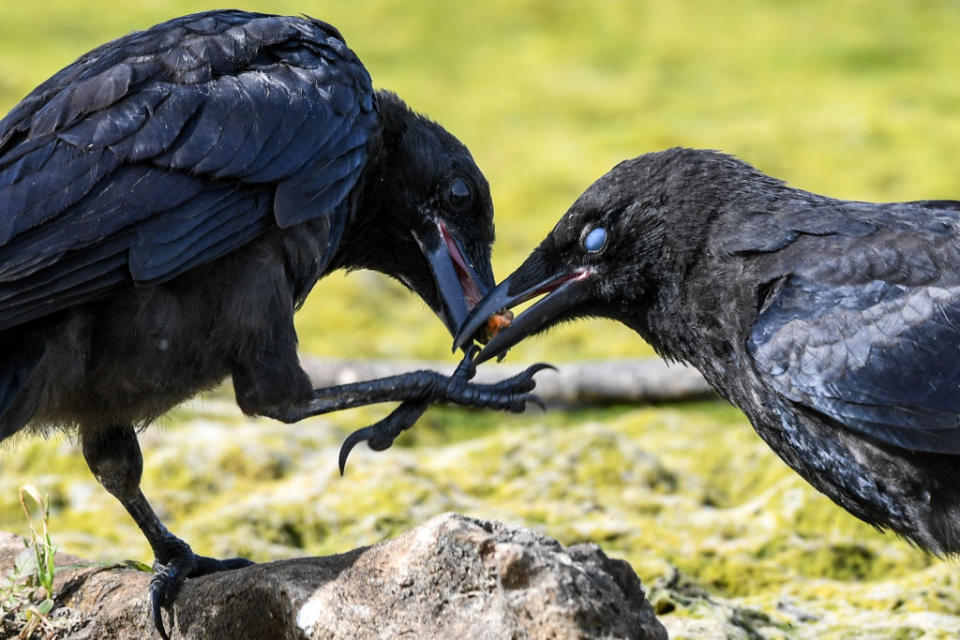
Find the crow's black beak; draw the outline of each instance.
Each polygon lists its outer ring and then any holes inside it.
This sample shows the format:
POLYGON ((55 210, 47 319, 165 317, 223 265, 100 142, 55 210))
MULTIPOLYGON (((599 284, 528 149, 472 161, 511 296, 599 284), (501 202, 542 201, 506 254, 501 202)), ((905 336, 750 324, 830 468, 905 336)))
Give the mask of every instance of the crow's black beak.
POLYGON ((588 289, 582 283, 594 274, 593 270, 582 268, 558 274, 552 274, 529 285, 524 284, 532 279, 526 276, 526 263, 495 288, 471 311, 455 336, 454 350, 467 346, 492 315, 540 295, 547 294, 544 298, 515 318, 509 326, 499 331, 479 354, 476 363, 504 354, 511 346, 551 325, 561 314, 574 308, 589 297, 588 289))
POLYGON ((470 263, 456 238, 447 229, 442 221, 437 221, 437 228, 439 235, 439 243, 435 238, 428 244, 418 236, 414 235, 428 262, 437 287, 441 307, 438 313, 452 335, 454 335, 470 311, 490 289, 478 275, 474 265, 470 263))

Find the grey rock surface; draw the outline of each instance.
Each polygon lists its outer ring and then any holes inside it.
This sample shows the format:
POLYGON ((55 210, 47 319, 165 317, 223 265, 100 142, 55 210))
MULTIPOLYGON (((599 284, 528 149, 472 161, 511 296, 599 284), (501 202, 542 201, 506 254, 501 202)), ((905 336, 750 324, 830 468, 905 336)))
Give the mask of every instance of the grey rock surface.
MULTIPOLYGON (((334 556, 279 561, 189 580, 177 598, 169 624, 174 638, 242 640, 246 638, 333 639, 444 638, 465 639, 667 639, 667 632, 655 617, 638 578, 627 563, 609 558, 594 544, 566 547, 532 530, 445 513, 394 539, 334 556)), ((54 586, 58 607, 51 613, 52 637, 60 639, 127 638, 154 637, 146 596, 150 574, 132 568, 88 567, 60 569, 54 586)), ((6 572, 24 545, 17 536, 0 536, 0 572, 6 572)), ((57 556, 60 565, 77 564, 76 558, 57 556)))

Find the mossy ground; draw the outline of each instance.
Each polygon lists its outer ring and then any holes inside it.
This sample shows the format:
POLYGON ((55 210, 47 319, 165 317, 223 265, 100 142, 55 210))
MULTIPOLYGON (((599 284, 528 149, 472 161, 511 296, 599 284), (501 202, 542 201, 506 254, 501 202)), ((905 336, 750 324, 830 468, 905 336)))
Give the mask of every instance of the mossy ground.
MULTIPOLYGON (((893 637, 880 632, 919 628, 944 639, 960 631, 960 590, 953 563, 939 561, 852 518, 811 489, 768 451, 737 410, 712 401, 672 407, 617 407, 505 417, 435 407, 389 451, 378 454, 360 446, 350 457, 345 478, 338 477, 337 447, 348 432, 381 416, 383 410, 368 409, 309 420, 293 427, 243 417, 222 392, 191 404, 142 436, 147 463, 143 486, 168 526, 205 553, 223 556, 240 554, 261 561, 299 555, 335 553, 398 534, 436 514, 450 510, 532 526, 568 544, 590 541, 631 562, 651 590, 651 598, 676 637, 702 638, 708 631, 721 637, 802 638, 893 637)), ((16 502, 16 485, 29 481, 50 494, 55 542, 64 550, 98 559, 149 558, 149 549, 131 521, 85 470, 76 446, 63 438, 23 442, 5 453, 0 481, 0 529, 25 530, 16 502)))
MULTIPOLYGON (((290 427, 241 417, 223 392, 181 408, 143 435, 146 463, 144 487, 166 522, 205 554, 245 554, 257 560, 338 551, 382 539, 447 509, 534 526, 567 543, 590 540, 631 561, 648 585, 675 637, 919 638, 954 637, 960 629, 960 596, 955 563, 935 560, 854 520, 804 484, 761 443, 737 411, 716 403, 647 408, 621 407, 511 416, 434 409, 388 453, 353 452, 345 480, 336 473, 336 450, 346 433, 383 415, 382 408, 354 411, 290 427)), ((882 201, 959 196, 960 102, 960 5, 945 0, 907 3, 896 0, 703 2, 502 0, 480 3, 374 1, 258 0, 241 3, 245 9, 314 15, 338 26, 370 70, 376 84, 393 90, 464 139, 490 180, 497 213, 496 273, 511 271, 588 184, 622 158, 675 145, 717 148, 737 155, 794 185, 840 197, 882 201)), ((220 6, 223 2, 59 0, 27 4, 0 1, 0 112, 11 106, 43 79, 96 44, 179 14, 220 6)), ((98 558, 149 557, 147 546, 120 507, 90 477, 74 444, 55 438, 18 442, 0 451, 0 527, 23 532, 15 488, 28 480, 52 496, 54 539, 66 551, 98 558)), ((421 303, 385 277, 359 273, 333 276, 319 285, 298 320, 305 351, 345 357, 449 357, 449 336, 421 303)), ((608 321, 572 324, 513 350, 515 361, 651 355, 634 334, 608 321)))

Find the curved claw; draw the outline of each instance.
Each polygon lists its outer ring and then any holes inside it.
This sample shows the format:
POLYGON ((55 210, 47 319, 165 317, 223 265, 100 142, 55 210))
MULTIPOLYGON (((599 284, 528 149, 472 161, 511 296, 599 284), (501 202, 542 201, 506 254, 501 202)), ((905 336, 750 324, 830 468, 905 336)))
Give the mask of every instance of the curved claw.
POLYGON ((164 573, 157 573, 151 580, 149 588, 150 592, 151 613, 155 627, 163 640, 170 640, 163 621, 162 612, 170 595, 171 591, 175 586, 174 579, 164 573))
POLYGON ((405 401, 390 414, 373 425, 355 431, 348 436, 342 444, 339 456, 339 465, 341 476, 343 475, 347 458, 352 449, 360 442, 366 441, 369 448, 375 451, 382 451, 390 448, 397 437, 404 431, 410 428, 425 411, 428 405, 419 401, 405 401))
POLYGON ((546 406, 540 397, 534 394, 525 393, 525 394, 513 396, 508 409, 514 413, 521 413, 525 412, 527 403, 531 403, 536 404, 542 411, 546 411, 546 406))
POLYGON ((545 363, 537 363, 530 366, 520 373, 492 385, 492 388, 499 391, 504 390, 524 392, 532 391, 536 386, 534 375, 543 370, 549 369, 555 371, 559 370, 555 366, 545 363))
POLYGON ((341 446, 338 459, 340 474, 343 477, 347 458, 354 447, 361 442, 369 439, 373 434, 374 426, 369 426, 357 430, 350 434, 344 441, 341 446))
POLYGON ((528 403, 529 402, 535 404, 540 408, 542 412, 546 412, 546 405, 542 399, 538 396, 534 394, 529 394, 526 399, 528 403))
POLYGON ((541 363, 536 363, 528 367, 524 372, 530 372, 530 376, 542 370, 552 370, 558 373, 559 369, 555 366, 549 363, 539 362, 541 363))

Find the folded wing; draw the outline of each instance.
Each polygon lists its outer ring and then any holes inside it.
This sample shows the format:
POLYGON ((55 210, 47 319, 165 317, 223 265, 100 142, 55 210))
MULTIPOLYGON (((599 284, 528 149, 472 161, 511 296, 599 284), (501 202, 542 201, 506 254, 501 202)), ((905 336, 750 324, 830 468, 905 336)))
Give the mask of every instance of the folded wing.
POLYGON ((0 122, 0 330, 97 297, 124 283, 163 281, 229 253, 276 226, 285 227, 328 215, 328 260, 347 220, 344 199, 357 181, 377 119, 369 75, 332 27, 318 21, 227 11, 188 16, 114 41, 94 50, 40 86, 0 122))
MULTIPOLYGON (((881 233, 849 245, 842 254, 821 253, 787 276, 777 285, 775 294, 764 305, 752 329, 747 346, 761 375, 784 396, 834 418, 852 429, 905 449, 960 454, 960 286, 956 253, 956 232, 949 230, 950 223, 924 243, 917 242, 918 226, 911 227, 908 241, 899 246, 895 239, 881 233), (834 258, 839 266, 829 265, 834 258)), ((941 211, 957 208, 957 203, 912 203, 941 211)))

